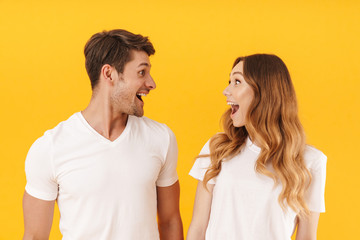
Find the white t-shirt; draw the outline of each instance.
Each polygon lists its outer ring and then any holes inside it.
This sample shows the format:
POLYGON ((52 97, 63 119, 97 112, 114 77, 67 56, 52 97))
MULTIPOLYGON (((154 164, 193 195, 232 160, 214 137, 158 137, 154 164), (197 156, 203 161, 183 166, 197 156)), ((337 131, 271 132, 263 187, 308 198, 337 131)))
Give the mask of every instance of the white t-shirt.
MULTIPOLYGON (((274 188, 274 181, 270 178, 255 171, 255 163, 260 152, 260 148, 253 144, 248 137, 245 146, 240 153, 231 159, 222 163, 222 167, 219 175, 209 181, 208 184, 215 184, 213 191, 213 196, 210 217, 206 233, 206 240, 290 240, 295 228, 296 214, 289 206, 284 212, 277 201, 282 188, 280 184, 274 188)), ((307 146, 304 155, 305 163, 312 175, 312 180, 311 185, 307 191, 305 199, 310 211, 317 212, 325 212, 324 196, 326 167, 326 156, 321 152, 313 147, 307 146)), ((205 173, 210 164, 210 157, 198 158, 190 172, 190 175, 197 179, 202 181, 205 173)), ((209 140, 203 148, 200 154, 209 154, 209 140)))
POLYGON ((65 121, 48 131, 33 144, 26 158, 25 167, 27 181, 26 192, 34 197, 45 200, 57 200, 60 212, 60 229, 64 240, 116 240, 120 239, 133 240, 152 240, 159 239, 159 235, 156 220, 157 213, 156 186, 164 187, 174 184, 178 178, 176 170, 178 148, 174 134, 166 125, 158 123, 145 117, 129 116, 126 127, 122 133, 115 141, 111 142, 98 133, 89 125, 79 111, 65 121))

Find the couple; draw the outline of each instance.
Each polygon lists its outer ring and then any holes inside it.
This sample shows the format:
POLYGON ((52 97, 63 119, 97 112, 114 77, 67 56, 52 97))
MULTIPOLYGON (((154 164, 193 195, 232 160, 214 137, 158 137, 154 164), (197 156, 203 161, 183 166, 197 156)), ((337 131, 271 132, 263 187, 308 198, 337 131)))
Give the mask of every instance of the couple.
MULTIPOLYGON (((143 117, 143 99, 156 85, 150 74, 151 65, 148 57, 156 52, 148 38, 119 29, 98 33, 92 36, 85 46, 85 64, 92 86, 92 97, 86 109, 73 115, 67 120, 48 131, 33 144, 26 158, 25 167, 27 181, 23 201, 25 228, 24 239, 48 239, 52 223, 54 207, 56 200, 61 214, 60 227, 64 240, 92 239, 101 240, 128 240, 183 239, 182 223, 179 210, 179 183, 176 170, 177 160, 177 144, 173 132, 165 125, 143 117)), ((217 240, 238 239, 284 239, 289 240, 297 226, 297 239, 315 239, 319 214, 324 211, 324 194, 326 163, 326 156, 314 148, 305 145, 305 135, 297 114, 297 101, 288 70, 282 60, 274 55, 257 54, 236 59, 230 74, 229 84, 223 92, 231 108, 223 116, 223 133, 216 134, 206 143, 189 174, 199 180, 197 189, 192 221, 187 236, 188 240, 213 239, 217 240)))

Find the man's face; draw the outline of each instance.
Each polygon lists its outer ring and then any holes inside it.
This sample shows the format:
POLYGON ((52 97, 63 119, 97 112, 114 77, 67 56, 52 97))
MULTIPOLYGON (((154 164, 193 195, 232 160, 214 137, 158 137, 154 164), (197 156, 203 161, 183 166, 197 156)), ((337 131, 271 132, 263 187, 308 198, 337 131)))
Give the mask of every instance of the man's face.
POLYGON ((149 57, 146 52, 133 50, 130 53, 132 57, 130 61, 125 64, 123 73, 118 73, 114 70, 114 87, 111 96, 111 102, 114 109, 116 111, 130 115, 134 115, 138 117, 143 116, 144 112, 143 108, 144 104, 142 97, 147 95, 149 91, 155 89, 156 85, 150 74, 150 69, 151 67, 149 57))

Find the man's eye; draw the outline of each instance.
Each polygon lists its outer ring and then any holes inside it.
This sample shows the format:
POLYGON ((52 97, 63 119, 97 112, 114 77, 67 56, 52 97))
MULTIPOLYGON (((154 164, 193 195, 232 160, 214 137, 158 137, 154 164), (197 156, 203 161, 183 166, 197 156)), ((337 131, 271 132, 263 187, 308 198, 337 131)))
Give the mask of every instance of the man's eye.
POLYGON ((143 70, 142 70, 138 73, 142 76, 146 75, 145 74, 145 71, 143 70))

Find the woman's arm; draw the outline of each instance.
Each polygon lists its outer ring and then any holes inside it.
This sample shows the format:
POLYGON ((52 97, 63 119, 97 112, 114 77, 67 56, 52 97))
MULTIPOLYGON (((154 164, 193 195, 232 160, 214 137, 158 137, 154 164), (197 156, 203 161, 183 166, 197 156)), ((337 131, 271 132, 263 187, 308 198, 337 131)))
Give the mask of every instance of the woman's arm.
POLYGON ((204 240, 210 214, 212 198, 212 195, 214 184, 207 184, 207 189, 203 186, 203 182, 199 180, 197 187, 196 195, 195 200, 192 219, 187 235, 187 240, 204 240))
POLYGON ((316 240, 317 233, 317 229, 319 217, 320 213, 316 212, 311 212, 308 218, 299 218, 298 226, 297 229, 296 240, 316 240))

